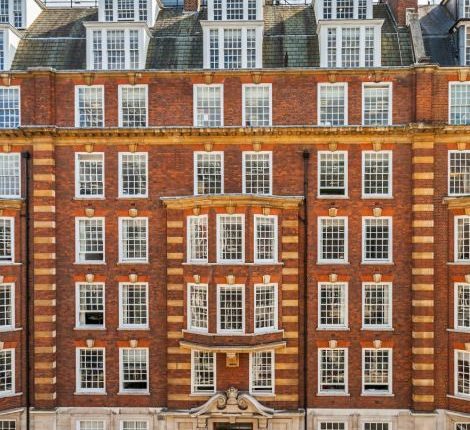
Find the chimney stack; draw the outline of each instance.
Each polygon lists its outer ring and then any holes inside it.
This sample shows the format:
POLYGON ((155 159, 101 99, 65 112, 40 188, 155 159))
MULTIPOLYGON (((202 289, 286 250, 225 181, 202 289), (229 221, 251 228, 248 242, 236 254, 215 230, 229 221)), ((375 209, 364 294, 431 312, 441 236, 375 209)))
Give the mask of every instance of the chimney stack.
POLYGON ((412 10, 417 13, 418 4, 417 0, 386 0, 394 16, 396 21, 399 26, 403 26, 407 25, 406 18, 408 8, 412 10))
POLYGON ((197 12, 199 9, 200 5, 199 0, 184 0, 184 4, 183 8, 184 12, 197 12))

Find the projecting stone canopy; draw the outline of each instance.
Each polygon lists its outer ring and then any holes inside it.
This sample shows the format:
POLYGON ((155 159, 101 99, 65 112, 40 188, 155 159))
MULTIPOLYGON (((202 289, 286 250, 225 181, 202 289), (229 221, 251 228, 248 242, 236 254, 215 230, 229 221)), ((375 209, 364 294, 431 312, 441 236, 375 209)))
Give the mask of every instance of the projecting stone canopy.
POLYGON ((231 417, 256 418, 261 419, 271 418, 274 414, 274 410, 264 406, 252 396, 247 393, 241 392, 234 386, 224 392, 220 392, 211 397, 208 401, 201 406, 190 410, 190 415, 198 418, 198 427, 206 427, 202 421, 205 421, 205 418, 222 417, 228 418, 231 417), (199 425, 200 419, 202 426, 199 425))

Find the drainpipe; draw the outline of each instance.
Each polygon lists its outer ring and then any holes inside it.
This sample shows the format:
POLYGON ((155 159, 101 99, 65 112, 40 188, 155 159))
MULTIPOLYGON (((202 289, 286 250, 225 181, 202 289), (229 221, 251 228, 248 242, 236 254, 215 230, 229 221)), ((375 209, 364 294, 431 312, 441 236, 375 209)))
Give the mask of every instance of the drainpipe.
POLYGON ((25 316, 25 365, 26 369, 25 390, 26 425, 26 430, 30 430, 30 412, 31 402, 30 391, 31 383, 30 354, 30 340, 31 322, 30 315, 32 310, 31 307, 31 295, 30 280, 31 276, 30 269, 30 240, 31 236, 30 231, 30 162, 31 156, 29 152, 22 152, 21 155, 24 161, 25 183, 25 190, 24 194, 25 206, 25 259, 24 263, 25 267, 25 303, 26 301, 25 307, 26 311, 25 316))
POLYGON ((308 366, 307 367, 308 329, 308 314, 307 310, 308 298, 308 290, 307 286, 308 282, 308 269, 307 271, 308 263, 308 198, 307 200, 309 186, 308 177, 308 172, 310 153, 308 150, 303 150, 303 173, 304 201, 303 222, 304 226, 303 257, 303 266, 304 302, 303 328, 304 340, 304 349, 303 366, 304 382, 303 387, 304 391, 303 395, 304 417, 304 430, 307 430, 308 419, 307 414, 308 386, 307 370, 308 366))

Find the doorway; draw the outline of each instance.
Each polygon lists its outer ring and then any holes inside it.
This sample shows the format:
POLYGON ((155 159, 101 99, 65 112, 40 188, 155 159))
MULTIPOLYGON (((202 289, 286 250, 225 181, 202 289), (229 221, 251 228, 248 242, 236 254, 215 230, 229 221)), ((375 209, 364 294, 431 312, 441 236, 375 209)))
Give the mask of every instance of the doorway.
POLYGON ((253 426, 252 423, 235 423, 221 422, 218 422, 214 423, 214 430, 253 430, 253 426))

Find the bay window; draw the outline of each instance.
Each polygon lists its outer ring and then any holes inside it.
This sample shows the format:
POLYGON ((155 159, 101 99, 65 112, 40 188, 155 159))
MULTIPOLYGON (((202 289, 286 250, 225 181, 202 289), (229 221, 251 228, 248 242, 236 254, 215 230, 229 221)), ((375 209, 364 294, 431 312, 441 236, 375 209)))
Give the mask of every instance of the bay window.
POLYGON ((193 350, 191 356, 191 377, 192 385, 191 389, 192 393, 211 394, 215 392, 216 388, 216 353, 193 350))
POLYGON ((243 263, 245 255, 244 244, 244 236, 245 232, 244 225, 244 215, 233 214, 235 215, 217 215, 217 262, 234 263, 243 263))
POLYGON ((217 325, 218 333, 227 334, 239 334, 244 333, 245 323, 244 324, 245 310, 245 296, 244 285, 217 285, 217 308, 218 312, 217 325))
POLYGON ((187 324, 188 330, 207 332, 208 330, 208 284, 188 284, 188 320, 187 324))
POLYGON ((204 263, 208 261, 208 219, 207 215, 202 215, 200 216, 189 216, 187 222, 187 261, 193 263, 204 263))

